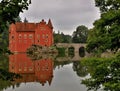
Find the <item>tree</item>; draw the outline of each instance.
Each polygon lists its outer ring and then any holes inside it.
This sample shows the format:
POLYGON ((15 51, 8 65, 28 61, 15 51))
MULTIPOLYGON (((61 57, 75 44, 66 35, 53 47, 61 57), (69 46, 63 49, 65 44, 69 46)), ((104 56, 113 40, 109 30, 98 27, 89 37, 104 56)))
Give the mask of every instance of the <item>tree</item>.
POLYGON ((72 41, 74 43, 86 43, 87 38, 88 34, 88 28, 86 26, 82 25, 80 26, 79 26, 75 29, 77 30, 73 32, 73 36, 72 41))
POLYGON ((76 70, 76 74, 80 77, 84 77, 88 75, 88 73, 85 65, 82 64, 81 61, 77 61, 73 62, 73 67, 72 67, 75 72, 76 70))
POLYGON ((83 66, 85 67, 87 71, 90 76, 90 77, 83 80, 82 79, 82 84, 84 84, 88 87, 88 91, 91 90, 89 91, 93 90, 91 91, 97 91, 98 89, 102 89, 102 91, 119 91, 120 87, 120 60, 119 62, 120 58, 120 53, 119 53, 113 57, 109 58, 93 58, 85 59, 81 61, 83 66))
POLYGON ((0 50, 0 54, 1 53, 3 54, 7 52, 8 54, 9 52, 7 48, 8 42, 8 28, 9 24, 14 23, 17 21, 20 21, 18 20, 19 18, 19 13, 22 12, 24 11, 22 10, 27 10, 28 8, 28 6, 31 2, 31 0, 1 0, 0 3, 0 48, 1 46, 0 50))
POLYGON ((63 39, 60 33, 58 31, 57 35, 55 32, 54 35, 54 42, 57 43, 62 43, 63 39))
POLYGON ((110 51, 116 52, 120 47, 120 21, 119 22, 120 18, 120 0, 95 0, 95 5, 100 8, 101 13, 101 17, 100 19, 95 21, 94 23, 94 27, 91 32, 91 34, 90 34, 87 42, 88 42, 87 48, 89 51, 93 50, 91 51, 96 51, 103 52, 107 50, 112 50, 110 51), (93 36, 90 35, 92 34, 93 36))
POLYGON ((54 42, 57 43, 71 43, 71 36, 69 35, 65 35, 62 31, 61 34, 58 30, 58 33, 54 33, 54 42))
POLYGON ((21 19, 20 15, 19 17, 18 15, 16 19, 15 17, 15 22, 22 22, 21 19))
POLYGON ((14 23, 15 23, 15 18, 17 18, 18 17, 20 12, 23 12, 23 10, 27 10, 28 8, 28 6, 31 2, 31 0, 2 0, 0 3, 0 32, 2 33, 7 26, 8 28, 7 23, 11 23, 9 24, 14 23))
POLYGON ((99 7, 102 14, 108 12, 112 10, 119 10, 120 5, 120 1, 118 0, 101 0, 103 1, 99 0, 95 0, 95 3, 96 7, 99 7))

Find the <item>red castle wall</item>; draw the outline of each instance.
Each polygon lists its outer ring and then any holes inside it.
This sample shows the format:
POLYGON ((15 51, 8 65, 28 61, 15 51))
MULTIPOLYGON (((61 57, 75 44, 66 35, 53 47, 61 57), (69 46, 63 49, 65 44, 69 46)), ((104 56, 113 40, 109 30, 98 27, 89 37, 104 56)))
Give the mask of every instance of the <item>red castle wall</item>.
POLYGON ((53 43, 53 27, 50 19, 47 24, 43 19, 40 23, 26 23, 18 22, 14 24, 11 24, 9 28, 9 49, 13 52, 26 52, 27 48, 28 48, 33 44, 44 46, 51 46, 53 43))

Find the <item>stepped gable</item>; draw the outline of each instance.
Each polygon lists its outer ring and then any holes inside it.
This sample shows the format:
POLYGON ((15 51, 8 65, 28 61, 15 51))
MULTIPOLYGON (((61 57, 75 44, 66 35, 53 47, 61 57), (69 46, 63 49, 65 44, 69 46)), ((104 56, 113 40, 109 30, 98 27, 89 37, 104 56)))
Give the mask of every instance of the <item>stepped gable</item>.
POLYGON ((46 23, 43 18, 42 21, 39 23, 45 25, 46 23))

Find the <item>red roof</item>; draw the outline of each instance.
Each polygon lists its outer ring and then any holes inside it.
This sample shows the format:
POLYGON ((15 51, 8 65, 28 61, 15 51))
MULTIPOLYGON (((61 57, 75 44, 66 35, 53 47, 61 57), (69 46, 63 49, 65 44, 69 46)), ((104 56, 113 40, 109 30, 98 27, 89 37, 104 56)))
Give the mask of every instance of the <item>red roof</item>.
POLYGON ((17 22, 15 23, 16 31, 18 32, 27 31, 25 32, 32 31, 34 32, 37 26, 40 24, 43 25, 41 24, 46 25, 52 29, 53 29, 53 28, 50 18, 47 25, 46 23, 43 19, 40 23, 35 23, 21 22, 17 22))
POLYGON ((20 32, 21 31, 35 31, 36 25, 35 23, 25 23, 17 22, 16 24, 15 22, 16 30, 16 31, 20 32))

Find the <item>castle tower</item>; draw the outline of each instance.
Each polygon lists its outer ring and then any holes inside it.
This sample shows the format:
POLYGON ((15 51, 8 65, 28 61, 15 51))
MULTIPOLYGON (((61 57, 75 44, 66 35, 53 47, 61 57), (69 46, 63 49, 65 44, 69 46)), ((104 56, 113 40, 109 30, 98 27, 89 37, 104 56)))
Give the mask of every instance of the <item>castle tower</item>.
POLYGON ((53 29, 53 26, 50 19, 49 18, 48 25, 51 29, 53 29))

